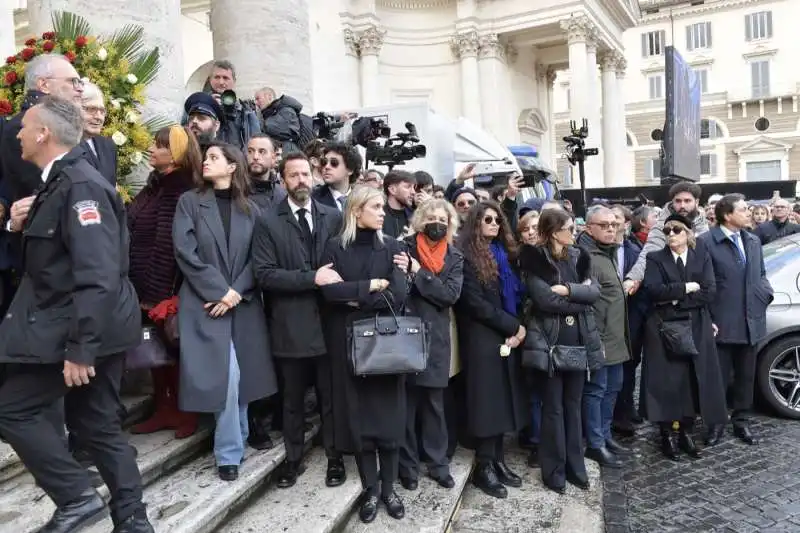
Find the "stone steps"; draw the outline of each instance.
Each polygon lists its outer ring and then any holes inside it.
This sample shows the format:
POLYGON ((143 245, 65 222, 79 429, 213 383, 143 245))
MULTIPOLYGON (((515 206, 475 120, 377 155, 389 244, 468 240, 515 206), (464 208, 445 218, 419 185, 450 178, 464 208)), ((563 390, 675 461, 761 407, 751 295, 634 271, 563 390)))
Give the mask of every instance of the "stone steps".
MULTIPOLYGON (((25 469, 17 456, 10 446, 4 442, 0 442, 0 483, 1 483, 23 473, 25 469)), ((150 396, 144 395, 123 398, 123 403, 125 406, 127 415, 124 423, 126 427, 134 424, 142 420, 148 414, 152 402, 150 396)))

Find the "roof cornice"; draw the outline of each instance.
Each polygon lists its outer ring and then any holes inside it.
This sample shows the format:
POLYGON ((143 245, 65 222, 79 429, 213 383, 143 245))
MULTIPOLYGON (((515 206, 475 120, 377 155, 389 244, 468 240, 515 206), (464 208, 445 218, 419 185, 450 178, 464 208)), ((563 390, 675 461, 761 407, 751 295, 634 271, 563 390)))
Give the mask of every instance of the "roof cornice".
POLYGON ((771 3, 771 0, 724 0, 726 1, 695 5, 690 5, 668 9, 651 14, 642 13, 641 24, 647 24, 667 21, 674 19, 686 18, 708 13, 728 11, 739 9, 746 6, 755 5, 766 3, 771 3))

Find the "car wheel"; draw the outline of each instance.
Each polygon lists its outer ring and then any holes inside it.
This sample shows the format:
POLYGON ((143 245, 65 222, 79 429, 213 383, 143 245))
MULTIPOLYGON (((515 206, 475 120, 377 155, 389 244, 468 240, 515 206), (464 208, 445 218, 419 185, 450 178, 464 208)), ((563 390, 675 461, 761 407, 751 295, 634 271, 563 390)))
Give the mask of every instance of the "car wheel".
POLYGON ((781 416, 794 419, 800 419, 800 336, 790 336, 771 345, 762 353, 758 363, 757 380, 761 394, 768 404, 774 410, 781 416))

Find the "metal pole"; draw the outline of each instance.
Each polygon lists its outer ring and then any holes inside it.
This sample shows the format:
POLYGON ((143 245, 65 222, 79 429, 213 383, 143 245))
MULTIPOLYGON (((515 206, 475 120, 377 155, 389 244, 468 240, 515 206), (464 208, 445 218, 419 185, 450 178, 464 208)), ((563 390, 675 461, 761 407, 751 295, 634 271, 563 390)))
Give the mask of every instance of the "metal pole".
POLYGON ((580 182, 581 190, 581 195, 583 206, 583 212, 585 217, 588 210, 588 201, 585 176, 584 159, 582 156, 578 161, 579 178, 580 182))

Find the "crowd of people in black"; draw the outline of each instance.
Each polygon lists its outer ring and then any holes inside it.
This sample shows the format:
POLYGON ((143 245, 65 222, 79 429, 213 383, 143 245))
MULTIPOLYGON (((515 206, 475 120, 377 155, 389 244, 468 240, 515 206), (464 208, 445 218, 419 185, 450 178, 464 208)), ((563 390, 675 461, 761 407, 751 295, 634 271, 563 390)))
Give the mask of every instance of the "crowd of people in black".
MULTIPOLYGON (((289 489, 303 473, 308 389, 314 389, 328 464, 324 484, 340 486, 349 476, 342 456, 354 454, 364 491, 357 512, 364 523, 375 520, 381 502, 390 516, 401 520, 406 510, 394 484, 414 491, 425 474, 447 490, 456 485, 448 465, 458 445, 475 449, 474 485, 491 496, 504 498, 523 481, 505 462, 506 435, 516 435, 547 488, 563 495, 566 483, 589 489, 585 458, 618 469, 629 451, 615 436, 632 434, 643 418, 660 426, 662 452, 671 459, 700 456, 694 425, 699 416, 708 430, 706 445, 718 444, 731 414, 734 435, 749 444, 758 442, 747 421, 752 402, 757 342, 765 335, 765 314, 773 293, 765 275, 760 243, 787 231, 784 201, 773 202, 774 219, 750 234, 751 217, 745 198, 732 193, 713 205, 715 223, 709 226, 697 184, 676 184, 664 209, 599 204, 589 207, 580 231, 570 208, 556 201, 519 201, 521 180, 515 176, 493 191, 467 188, 471 165, 443 188, 426 172, 364 170, 359 152, 350 145, 313 140, 300 150, 264 124, 236 144, 219 139, 226 126, 225 112, 212 94, 194 94, 185 102, 186 126, 172 125, 156 133, 146 185, 126 207, 116 192, 107 141, 96 134, 105 104, 64 58, 52 54, 31 62, 25 82, 30 90, 24 111, 3 126, 0 186, 8 189, 7 258, 21 279, 0 328, 0 436, 10 444, 58 508, 42 532, 70 532, 98 520, 106 510, 80 459, 94 461, 110 490, 114 533, 150 533, 135 457, 120 428, 120 381, 130 351, 152 340, 139 333, 153 330, 170 360, 151 369, 156 411, 132 432, 174 431, 177 439, 196 432, 199 414, 213 415, 215 459, 220 479, 237 480, 246 447, 272 448, 269 430, 282 430, 287 459, 277 473, 277 486, 289 489), (427 334, 424 371, 356 374, 352 326, 359 321, 398 316, 419 318, 427 334), (633 397, 641 364, 640 399, 633 397)), ((235 77, 232 65, 219 63, 209 82, 229 88, 235 77)), ((261 100, 290 102, 262 90, 261 100)))

